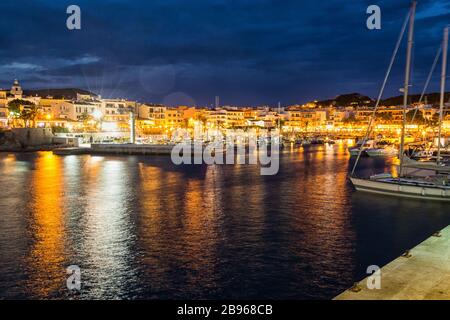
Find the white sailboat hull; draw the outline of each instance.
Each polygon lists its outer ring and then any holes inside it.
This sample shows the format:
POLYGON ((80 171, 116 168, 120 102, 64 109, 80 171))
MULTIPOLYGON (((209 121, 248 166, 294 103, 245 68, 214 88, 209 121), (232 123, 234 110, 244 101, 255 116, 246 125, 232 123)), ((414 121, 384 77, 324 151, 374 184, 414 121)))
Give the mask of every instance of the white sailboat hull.
POLYGON ((422 176, 426 175, 430 176, 438 174, 450 174, 450 166, 446 165, 440 165, 435 162, 427 161, 416 161, 404 156, 403 160, 404 162, 403 169, 405 174, 418 175, 422 176))
POLYGON ((364 151, 371 157, 390 157, 395 156, 398 154, 398 150, 391 148, 371 148, 364 151))
POLYGON ((442 186, 435 186, 417 183, 415 186, 414 183, 398 183, 392 182, 396 179, 373 180, 367 179, 352 178, 350 179, 356 189, 356 190, 366 192, 379 194, 400 197, 419 199, 441 201, 450 201, 450 187, 442 186))
MULTIPOLYGON (((358 156, 359 152, 360 152, 360 148, 353 148, 349 149, 349 152, 351 156, 358 156)), ((361 153, 362 156, 366 155, 365 151, 364 149, 361 153)))

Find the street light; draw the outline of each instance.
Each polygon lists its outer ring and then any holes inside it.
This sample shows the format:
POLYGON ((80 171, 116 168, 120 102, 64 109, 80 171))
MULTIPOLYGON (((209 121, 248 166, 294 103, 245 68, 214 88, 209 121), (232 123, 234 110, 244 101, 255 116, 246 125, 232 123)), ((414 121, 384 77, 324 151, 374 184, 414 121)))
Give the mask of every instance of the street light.
POLYGON ((92 117, 93 116, 96 121, 97 119, 97 121, 101 119, 103 115, 101 111, 97 110, 96 110, 92 113, 92 117))

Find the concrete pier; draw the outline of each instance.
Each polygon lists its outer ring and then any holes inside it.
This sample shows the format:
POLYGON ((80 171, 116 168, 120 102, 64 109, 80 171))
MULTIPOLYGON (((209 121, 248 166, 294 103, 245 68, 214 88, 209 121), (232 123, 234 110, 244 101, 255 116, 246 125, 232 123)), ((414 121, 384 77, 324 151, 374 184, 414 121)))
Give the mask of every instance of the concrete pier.
POLYGON ((90 153, 90 149, 88 148, 72 147, 68 147, 70 148, 58 148, 53 150, 53 154, 58 155, 77 155, 88 154, 90 153))
POLYGON ((89 147, 81 148, 60 148, 53 150, 53 153, 57 155, 71 155, 90 154, 94 155, 98 154, 129 155, 170 155, 173 145, 147 145, 125 144, 92 144, 90 148, 89 147))
POLYGON ((92 144, 89 153, 92 154, 122 154, 145 155, 170 155, 174 145, 149 145, 127 144, 92 144))
MULTIPOLYGON (((60 148, 53 150, 54 154, 61 155, 97 154, 129 155, 171 155, 172 150, 174 146, 173 144, 168 145, 130 144, 92 144, 90 148, 60 148)), ((213 155, 217 152, 222 153, 226 151, 219 149, 215 149, 212 151, 213 155)), ((192 145, 191 155, 197 155, 196 151, 192 145)), ((202 154, 205 147, 203 146, 200 154, 202 154)))
POLYGON ((367 278, 357 283, 355 287, 344 292, 336 297, 335 300, 450 300, 450 226, 449 226, 429 238, 403 255, 381 268, 381 288, 369 290, 367 286, 367 278))

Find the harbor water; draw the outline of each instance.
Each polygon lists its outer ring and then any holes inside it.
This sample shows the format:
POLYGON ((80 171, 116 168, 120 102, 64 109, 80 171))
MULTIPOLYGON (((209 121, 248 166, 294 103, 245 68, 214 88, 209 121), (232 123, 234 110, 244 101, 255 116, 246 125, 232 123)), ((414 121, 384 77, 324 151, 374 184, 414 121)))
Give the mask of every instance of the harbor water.
MULTIPOLYGON (((369 265, 383 266, 434 233, 450 224, 450 211, 447 204, 389 197, 355 192, 347 177, 352 164, 345 141, 339 141, 334 145, 308 146, 294 149, 284 148, 280 155, 279 173, 272 176, 261 176, 259 165, 174 165, 168 156, 100 156, 82 155, 60 156, 48 152, 34 153, 0 153, 0 299, 229 299, 331 299, 367 275, 366 270, 369 265), (68 291, 66 268, 71 265, 79 266, 81 273, 81 292, 68 291)), ((395 171, 395 159, 362 158, 357 175, 395 171)))

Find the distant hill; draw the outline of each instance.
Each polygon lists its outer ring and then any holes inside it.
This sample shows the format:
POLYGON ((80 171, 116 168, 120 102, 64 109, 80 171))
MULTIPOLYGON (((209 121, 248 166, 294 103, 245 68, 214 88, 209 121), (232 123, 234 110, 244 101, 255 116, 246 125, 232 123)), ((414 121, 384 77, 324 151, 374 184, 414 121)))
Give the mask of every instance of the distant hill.
MULTIPOLYGON (((390 106, 398 105, 402 105, 403 103, 403 95, 399 95, 401 96, 397 96, 385 99, 381 101, 381 105, 390 106)), ((429 93, 424 96, 424 97, 422 102, 426 102, 427 104, 438 105, 439 105, 440 101, 440 93, 429 93)), ((418 102, 420 98, 420 94, 415 94, 413 95, 409 95, 408 98, 408 102, 410 103, 414 103, 418 102)), ((444 95, 444 102, 448 102, 450 98, 450 92, 446 92, 444 95)))
POLYGON ((56 99, 66 99, 71 100, 76 99, 77 95, 77 93, 82 94, 97 96, 97 95, 89 91, 83 89, 73 88, 58 88, 56 89, 44 89, 28 90, 24 90, 24 95, 29 96, 38 96, 44 98, 51 96, 56 99))
POLYGON ((362 95, 358 93, 352 93, 348 94, 339 95, 333 99, 324 100, 316 102, 316 104, 322 107, 330 106, 331 105, 339 107, 356 106, 372 106, 376 103, 374 100, 367 96, 362 95))
MULTIPOLYGON (((315 104, 320 107, 326 107, 332 105, 338 107, 361 106, 373 107, 375 105, 376 101, 371 98, 367 96, 362 95, 358 93, 352 93, 350 94, 346 94, 340 95, 333 99, 329 99, 315 102, 315 104)), ((392 97, 381 100, 380 106, 397 106, 403 104, 403 94, 398 96, 392 97)), ((424 96, 423 102, 429 104, 438 105, 440 100, 440 93, 429 93, 424 96)), ((412 94, 414 95, 409 95, 408 100, 409 104, 418 102, 420 98, 420 94, 412 94)), ((450 92, 446 92, 444 97, 445 102, 450 102, 450 92)))

